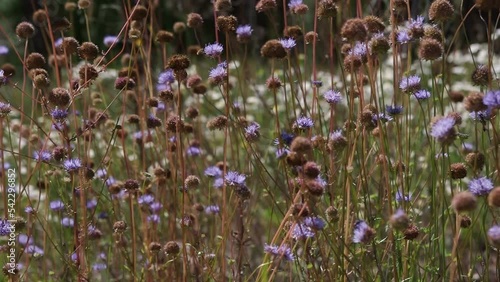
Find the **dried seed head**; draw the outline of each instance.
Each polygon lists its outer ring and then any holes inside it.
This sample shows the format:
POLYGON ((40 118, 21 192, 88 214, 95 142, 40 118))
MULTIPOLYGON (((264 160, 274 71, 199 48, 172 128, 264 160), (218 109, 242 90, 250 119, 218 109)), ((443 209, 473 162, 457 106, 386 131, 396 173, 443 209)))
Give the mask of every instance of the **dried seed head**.
POLYGON ((33 37, 35 30, 34 26, 31 23, 27 22, 22 22, 18 24, 15 31, 17 36, 22 39, 28 39, 32 37, 33 37))
POLYGON ((124 184, 124 188, 127 190, 135 190, 139 189, 139 182, 137 180, 133 179, 127 179, 124 184))
POLYGON ((127 122, 131 124, 138 124, 140 122, 140 118, 139 116, 135 114, 132 114, 127 117, 127 122))
POLYGON ((76 3, 72 2, 66 2, 64 6, 65 11, 71 12, 75 11, 77 7, 78 7, 76 3))
POLYGON ((204 84, 200 84, 196 86, 193 89, 193 93, 200 95, 202 95, 206 93, 207 91, 207 86, 204 84))
POLYGON ((306 4, 302 3, 296 6, 295 6, 291 9, 292 13, 299 15, 304 15, 308 12, 309 8, 306 4))
POLYGON ((372 15, 368 15, 370 16, 367 16, 363 19, 365 23, 366 28, 368 31, 369 32, 374 34, 383 32, 385 30, 385 26, 382 20, 378 17, 372 15))
POLYGON ((389 49, 390 49, 390 45, 389 41, 385 36, 381 35, 382 36, 373 36, 370 40, 368 44, 371 54, 386 54, 389 49))
POLYGON ((49 93, 48 98, 49 102, 56 106, 61 107, 66 107, 69 103, 71 99, 70 93, 67 89, 58 87, 58 88, 51 89, 53 90, 49 93))
POLYGON ((351 18, 346 21, 342 27, 341 32, 341 36, 350 42, 355 42, 357 41, 364 42, 367 36, 367 30, 366 28, 363 20, 358 18, 351 18))
POLYGON ((152 116, 147 117, 146 122, 146 124, 147 128, 152 129, 158 127, 160 127, 162 124, 161 120, 157 117, 150 115, 152 116))
POLYGON ((198 117, 199 113, 198 109, 197 109, 193 107, 188 107, 186 110, 186 116, 191 119, 196 119, 194 118, 198 117))
POLYGON ((65 148, 61 146, 57 146, 52 150, 52 154, 53 158, 57 161, 60 161, 66 158, 66 152, 67 152, 65 148))
POLYGON ((417 226, 413 224, 412 224, 403 232, 404 234, 404 238, 407 240, 412 240, 416 239, 419 235, 419 230, 417 226))
POLYGON ((207 128, 210 130, 223 130, 228 124, 228 119, 226 116, 222 116, 222 115, 208 121, 207 124, 207 128))
POLYGON ((184 70, 188 68, 190 64, 190 60, 184 55, 177 54, 172 56, 171 56, 167 62, 167 68, 170 68, 175 71, 178 70, 184 70))
POLYGON ((479 9, 483 11, 487 11, 498 10, 500 9, 500 2, 496 0, 475 0, 475 6, 479 9))
POLYGON ((326 209, 325 213, 328 221, 335 222, 339 220, 339 216, 338 211, 334 206, 330 206, 326 209))
POLYGON ((38 24, 41 25, 47 20, 47 15, 46 11, 42 9, 37 9, 33 14, 33 21, 38 24))
POLYGON ((187 49, 187 54, 194 56, 201 54, 200 52, 204 51, 203 50, 200 45, 189 45, 187 49))
POLYGON ((499 186, 490 191, 490 192, 488 196, 488 203, 491 207, 495 207, 499 208, 500 206, 500 186, 499 186))
POLYGON ((302 30, 300 27, 301 26, 288 26, 284 33, 286 35, 284 36, 290 37, 296 40, 300 39, 303 35, 302 30))
POLYGON ((201 15, 197 13, 189 13, 187 19, 187 26, 191 28, 197 29, 202 27, 203 23, 203 19, 201 15))
POLYGON ((467 154, 465 158, 467 164, 475 171, 481 171, 483 168, 485 164, 485 157, 483 153, 479 152, 473 152, 468 154, 467 154))
POLYGON ((129 90, 134 88, 136 83, 135 83, 134 79, 133 79, 129 77, 117 77, 115 81, 115 89, 119 90, 124 89, 125 89, 129 90))
POLYGON ((173 33, 163 30, 161 30, 157 32, 155 40, 160 43, 168 43, 173 41, 174 40, 174 36, 173 33))
POLYGON ((442 56, 443 52, 443 47, 440 42, 434 39, 428 38, 424 38, 420 43, 420 45, 418 51, 419 58, 425 60, 435 60, 442 56))
POLYGON ((92 61, 93 60, 99 55, 99 51, 98 46, 91 42, 85 42, 79 47, 78 48, 79 56, 83 59, 88 61, 92 61))
POLYGON ((0 68, 4 73, 3 75, 6 77, 10 77, 15 75, 16 71, 15 66, 9 63, 4 63, 0 68))
POLYGON ((471 76, 471 79, 474 85, 481 86, 486 86, 488 83, 490 75, 491 77, 491 72, 490 72, 488 67, 484 65, 479 65, 473 72, 471 76))
POLYGON ((294 216, 305 217, 309 216, 310 212, 310 211, 309 207, 305 204, 301 203, 296 203, 298 204, 293 204, 291 208, 292 212, 292 213, 294 216))
POLYGON ((186 28, 186 25, 182 22, 175 22, 173 26, 173 29, 174 33, 175 33, 179 34, 184 32, 186 28))
POLYGON ((484 95, 482 93, 478 92, 471 92, 464 100, 464 106, 467 111, 472 112, 477 112, 486 110, 488 107, 483 103, 483 99, 484 95))
POLYGON ((166 121, 166 127, 167 131, 171 132, 175 132, 179 131, 180 132, 182 131, 184 126, 184 122, 181 120, 179 116, 171 115, 173 116, 169 116, 166 121))
POLYGON ((127 228, 127 224, 123 221, 116 221, 113 225, 113 229, 115 233, 123 233, 127 228))
POLYGON ((50 85, 50 80, 49 80, 47 75, 43 74, 38 74, 33 77, 33 83, 36 89, 43 89, 49 87, 50 85))
POLYGON ((199 75, 195 74, 193 75, 192 75, 187 78, 186 85, 188 88, 192 88, 198 85, 202 82, 202 78, 199 75))
POLYGON ((307 154, 311 152, 313 148, 312 145, 312 143, 308 138, 300 136, 296 136, 298 137, 294 138, 290 146, 290 149, 295 152, 302 154, 307 154))
POLYGON ((390 217, 389 222, 394 229, 398 230, 403 231, 408 228, 410 224, 410 220, 407 214, 401 209, 397 211, 390 217))
POLYGON ((266 80, 266 85, 268 89, 273 90, 279 89, 282 85, 282 83, 279 79, 278 77, 272 76, 266 80))
POLYGON ((314 162, 310 161, 306 163, 305 163, 303 167, 303 172, 306 177, 313 179, 317 178, 320 173, 320 169, 318 165, 314 162))
POLYGON ((429 38, 437 40, 438 42, 442 42, 443 40, 443 35, 441 31, 437 26, 431 25, 428 25, 424 26, 424 38, 429 38))
POLYGON ((227 12, 231 11, 232 7, 231 0, 219 0, 215 1, 215 10, 219 12, 227 12))
POLYGON ((338 9, 336 4, 335 1, 331 0, 324 0, 320 1, 318 6, 317 13, 318 19, 331 18, 332 18, 336 17, 338 9))
POLYGON ((89 8, 91 4, 92 4, 90 0, 79 0, 78 3, 79 10, 80 9, 85 9, 89 8))
POLYGON ((67 18, 63 17, 64 18, 59 18, 51 21, 53 32, 66 31, 70 29, 71 27, 71 23, 67 18))
POLYGON ((37 68, 42 68, 45 66, 46 62, 46 61, 42 54, 34 52, 35 53, 30 53, 27 57, 25 63, 27 69, 29 70, 37 68))
POLYGON ((322 184, 315 180, 309 180, 311 181, 306 181, 305 184, 306 187, 308 192, 312 195, 318 197, 322 196, 324 192, 324 188, 322 184))
POLYGON ((464 163, 455 163, 450 165, 450 175, 452 179, 461 179, 466 177, 467 173, 467 169, 464 163))
POLYGON ((145 7, 141 5, 138 5, 133 11, 131 16, 131 20, 140 21, 147 17, 148 13, 148 9, 145 7))
POLYGON ((343 61, 343 65, 344 69, 348 72, 355 72, 363 65, 363 61, 361 57, 353 54, 350 54, 346 56, 343 61))
POLYGON ((269 11, 276 8, 277 6, 276 1, 274 0, 260 0, 256 5, 255 7, 257 12, 260 12, 258 13, 269 11))
POLYGON ((274 39, 267 41, 262 47, 260 51, 262 56, 266 58, 275 58, 280 59, 285 58, 287 54, 286 51, 283 46, 278 40, 274 39))
POLYGON ((71 55, 77 52, 79 47, 80 47, 79 42, 73 37, 65 37, 61 45, 58 49, 59 53, 62 54, 71 55))
POLYGON ((456 213, 460 213, 469 211, 473 211, 477 206, 477 199, 475 195, 468 191, 463 191, 456 194, 455 195, 452 200, 451 205, 453 209, 454 209, 456 213))
POLYGON ((450 98, 451 101, 457 103, 462 102, 464 99, 464 94, 462 92, 458 91, 449 91, 448 94, 450 98))
POLYGON ((460 220, 460 227, 463 228, 467 228, 471 226, 472 222, 471 218, 469 216, 465 215, 458 215, 460 220))
POLYGON ((454 13, 454 8, 451 3, 447 0, 435 0, 431 5, 429 9, 429 19, 432 21, 439 22, 443 22, 448 20, 452 18, 454 13))
POLYGON ((307 161, 304 155, 305 154, 298 153, 294 151, 292 151, 288 153, 286 157, 286 163, 291 166, 293 167, 300 166, 304 165, 307 161))
POLYGON ((307 32, 304 37, 306 44, 310 44, 311 43, 315 40, 318 40, 318 34, 313 31, 309 31, 311 32, 307 32))
POLYGON ((79 71, 79 76, 81 80, 80 84, 84 84, 88 82, 97 78, 99 74, 95 67, 91 65, 85 65, 81 67, 79 71))
POLYGON ((158 253, 160 251, 162 247, 160 243, 156 242, 151 242, 148 247, 149 251, 153 253, 158 253))
POLYGON ((184 182, 185 188, 190 189, 198 188, 199 184, 200 184, 200 180, 197 176, 193 175, 188 175, 190 176, 187 176, 184 182))

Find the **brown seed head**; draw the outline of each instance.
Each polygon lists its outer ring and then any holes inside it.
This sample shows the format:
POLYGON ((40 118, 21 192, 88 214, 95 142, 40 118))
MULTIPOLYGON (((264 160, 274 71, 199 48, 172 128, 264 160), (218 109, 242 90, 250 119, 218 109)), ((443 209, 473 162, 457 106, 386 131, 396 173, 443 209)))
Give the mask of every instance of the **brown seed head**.
POLYGON ((6 77, 10 77, 15 75, 16 71, 15 66, 9 63, 6 63, 2 65, 0 69, 4 71, 4 76, 6 77))
POLYGON ((500 186, 499 186, 490 191, 490 192, 488 196, 488 203, 491 207, 495 207, 499 208, 500 206, 500 186))
POLYGON ((302 30, 300 27, 301 26, 288 26, 284 33, 286 37, 287 36, 290 37, 296 40, 300 39, 303 35, 302 30))
POLYGON ((479 65, 473 72, 471 76, 471 79, 474 85, 481 86, 485 86, 487 85, 489 81, 489 77, 491 76, 491 72, 490 72, 488 67, 484 65, 479 65))
POLYGON ((427 60, 435 60, 442 56, 443 52, 443 47, 440 42, 434 39, 428 38, 424 38, 420 43, 420 45, 418 51, 418 55, 420 59, 427 60))
POLYGON ((291 11, 292 11, 292 13, 299 15, 304 15, 308 12, 309 8, 306 4, 302 3, 298 5, 293 7, 291 11))
POLYGON ((458 215, 459 217, 460 223, 460 227, 463 228, 467 228, 471 226, 472 222, 471 218, 469 216, 465 215, 458 215))
POLYGON ((37 9, 33 14, 33 21, 38 24, 41 25, 47 20, 47 15, 46 11, 42 9, 37 9))
POLYGON ((270 76, 266 81, 266 85, 268 89, 273 90, 279 89, 282 85, 282 83, 279 78, 274 76, 270 76))
POLYGON ((429 19, 432 21, 439 22, 443 22, 448 20, 452 18, 454 13, 454 8, 451 3, 447 0, 435 0, 431 5, 429 9, 429 19))
POLYGON ((390 217, 389 222, 394 229, 398 230, 403 231, 409 227, 410 223, 410 219, 409 219, 407 214, 402 210, 398 210, 390 217))
POLYGON ((66 2, 64 6, 65 11, 71 12, 75 11, 77 7, 78 7, 76 3, 72 2, 66 2))
POLYGON ((80 9, 85 9, 89 8, 92 3, 90 0, 79 0, 78 3, 79 10, 80 9))
POLYGON ((278 40, 274 39, 268 41, 262 46, 261 51, 260 50, 262 56, 266 58, 275 58, 280 59, 285 58, 287 54, 286 51, 283 46, 278 40))
POLYGON ((304 37, 306 44, 311 44, 314 40, 318 40, 318 34, 313 31, 309 31, 311 32, 307 32, 304 37))
POLYGON ((133 179, 127 179, 124 184, 124 188, 127 190, 135 190, 139 189, 139 182, 137 180, 133 179))
POLYGON ((53 33, 54 32, 66 31, 70 29, 72 24, 71 23, 66 17, 62 17, 64 18, 59 18, 51 21, 53 33))
POLYGON ((202 78, 199 75, 195 74, 193 75, 192 75, 187 78, 186 85, 188 88, 192 88, 198 85, 202 82, 202 78))
POLYGON ((190 64, 190 60, 184 55, 177 54, 172 56, 171 56, 167 62, 167 68, 170 68, 175 71, 176 70, 184 70, 188 68, 190 64))
POLYGON ((307 189, 307 190, 311 195, 319 197, 323 195, 324 191, 324 188, 322 184, 315 180, 308 180, 310 181, 306 181, 305 185, 307 189))
POLYGON ((372 15, 368 15, 370 16, 367 16, 363 19, 365 23, 366 29, 371 33, 380 33, 384 31, 385 29, 385 25, 382 20, 378 17, 372 15))
POLYGON ((126 230, 127 226, 127 224, 123 221, 116 221, 113 225, 113 229, 115 233, 122 233, 126 230))
POLYGON ((274 0, 260 0, 256 5, 255 7, 257 12, 260 12, 258 13, 269 11, 276 8, 277 6, 276 1, 274 0))
POLYGON ((22 22, 18 24, 15 31, 17 36, 22 39, 28 39, 32 37, 33 37, 35 30, 34 26, 31 23, 27 22, 22 22))
POLYGON ((194 119, 198 117, 199 113, 198 109, 195 109, 197 108, 191 106, 186 109, 186 116, 191 119, 194 119))
POLYGON ((464 99, 464 94, 460 91, 449 91, 448 94, 450 98, 451 101, 457 103, 462 102, 464 99))
POLYGON ((475 0, 475 6, 479 9, 483 11, 488 11, 499 10, 500 8, 500 2, 497 0, 475 0))
POLYGON ((174 36, 173 33, 163 30, 159 30, 156 35, 155 40, 160 43, 168 43, 173 41, 174 40, 174 36))
POLYGON ((307 154, 311 152, 313 148, 312 146, 312 142, 307 138, 302 136, 296 136, 298 137, 294 138, 292 142, 290 147, 292 151, 303 154, 307 154))
POLYGON ((70 93, 67 89, 58 87, 59 88, 55 88, 49 93, 48 98, 49 102, 56 106, 60 107, 64 107, 68 105, 71 99, 70 93))
POLYGON ((131 16, 131 20, 140 21, 147 17, 148 13, 148 9, 145 7, 141 5, 138 5, 133 11, 131 16))
POLYGON ((59 54, 62 54, 71 55, 77 52, 80 46, 78 41, 73 37, 64 37, 62 43, 57 50, 59 54))
POLYGON ((303 167, 303 172, 305 176, 311 179, 313 179, 317 178, 320 173, 320 169, 318 165, 314 162, 310 161, 306 163, 305 163, 303 167))
POLYGON ((95 68, 94 66, 90 65, 84 65, 86 66, 82 66, 79 71, 79 76, 81 80, 81 83, 79 84, 84 84, 89 81, 93 80, 97 78, 99 73, 98 72, 95 68))
POLYGON ((207 86, 204 84, 200 84, 196 86, 193 89, 193 93, 200 95, 202 95, 206 93, 207 91, 207 86))
POLYGON ((373 36, 368 43, 368 46, 371 54, 386 54, 387 52, 390 48, 390 44, 388 39, 384 36, 373 36))
POLYGON ((416 239, 419 235, 420 234, 419 230, 417 226, 413 224, 409 224, 411 225, 403 232, 404 234, 404 238, 407 240, 412 240, 416 239))
POLYGON ((184 32, 186 28, 186 25, 182 22, 175 22, 173 26, 173 29, 174 33, 175 33, 179 34, 184 32))
POLYGON ((475 195, 468 191, 463 191, 456 194, 455 195, 452 200, 451 205, 453 209, 454 209, 456 213, 460 213, 469 211, 473 211, 477 206, 477 199, 475 195))
POLYGON ((442 42, 443 40, 443 36, 442 32, 437 26, 431 25, 428 25, 424 26, 424 38, 429 38, 437 40, 438 42, 442 42))
POLYGON ((78 48, 79 56, 83 59, 88 61, 92 61, 93 60, 99 55, 99 51, 98 46, 91 42, 85 42, 79 47, 78 48))
POLYGON ((486 110, 488 108, 487 106, 483 104, 483 99, 484 95, 482 93, 478 92, 471 92, 464 100, 464 106, 467 111, 472 112, 477 112, 486 110))
POLYGON ((341 32, 341 36, 347 40, 347 41, 352 42, 359 41, 364 42, 367 36, 367 30, 366 28, 363 20, 358 18, 351 18, 346 21, 342 27, 341 32))
POLYGON ((473 152, 468 154, 467 154, 465 158, 467 164, 475 171, 480 171, 483 169, 485 162, 485 156, 483 153, 479 152, 473 152))
POLYGON ((193 175, 188 175, 190 176, 187 176, 184 182, 185 188, 190 189, 198 188, 199 184, 200 184, 200 180, 197 176, 193 175))
POLYGON ((42 54, 34 52, 28 55, 25 62, 26 68, 29 70, 37 68, 42 68, 45 66, 46 62, 46 61, 42 54))
POLYGON ((187 19, 187 26, 191 28, 197 29, 202 27, 203 23, 203 19, 201 15, 197 13, 189 13, 187 19))
POLYGON ((181 120, 179 116, 172 115, 168 117, 166 121, 166 127, 167 131, 171 132, 175 132, 179 131, 180 132, 182 131, 184 126, 184 122, 181 120))
POLYGON ((465 165, 466 164, 460 163, 453 163, 455 164, 451 164, 449 173, 452 179, 461 179, 466 177, 467 173, 467 169, 465 165))
POLYGON ((319 3, 318 7, 317 12, 318 19, 331 18, 332 18, 336 17, 338 9, 336 4, 335 1, 331 0, 321 0, 319 3))
POLYGON ((207 122, 207 128, 212 131, 215 130, 223 130, 228 124, 228 119, 226 116, 222 116, 222 115, 212 119, 207 122))

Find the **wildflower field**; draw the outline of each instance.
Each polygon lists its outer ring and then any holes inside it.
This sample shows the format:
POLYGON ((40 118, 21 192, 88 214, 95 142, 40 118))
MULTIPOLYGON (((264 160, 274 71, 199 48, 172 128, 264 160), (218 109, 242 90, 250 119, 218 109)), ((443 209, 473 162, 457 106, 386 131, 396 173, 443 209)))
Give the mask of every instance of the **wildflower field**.
POLYGON ((500 281, 500 78, 500 0, 247 0, 162 1, 150 0, 5 0, 0 12, 0 249, 1 281, 500 281))

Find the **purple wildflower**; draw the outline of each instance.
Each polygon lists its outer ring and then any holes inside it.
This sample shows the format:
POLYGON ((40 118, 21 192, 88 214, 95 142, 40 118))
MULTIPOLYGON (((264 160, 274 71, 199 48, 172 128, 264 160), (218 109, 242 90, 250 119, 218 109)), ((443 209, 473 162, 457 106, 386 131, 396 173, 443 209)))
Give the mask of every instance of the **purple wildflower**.
POLYGON ((325 221, 322 219, 318 217, 306 217, 304 220, 304 224, 309 227, 315 230, 322 230, 326 225, 325 221))
POLYGON ((4 75, 4 70, 0 69, 0 86, 5 85, 7 84, 8 78, 8 77, 4 75))
POLYGON ((30 245, 26 247, 25 250, 26 253, 29 254, 37 256, 43 256, 44 254, 44 250, 41 248, 35 245, 30 245))
POLYGON ((102 168, 100 169, 98 169, 95 174, 97 178, 101 178, 101 179, 106 177, 107 173, 106 169, 102 168))
POLYGON ((500 90, 496 90, 494 91, 487 91, 487 92, 483 99, 483 104, 488 106, 491 108, 500 108, 500 90))
POLYGON ((319 88, 323 86, 323 82, 320 80, 312 80, 311 83, 314 87, 319 88))
POLYGON ((151 203, 150 207, 150 211, 153 213, 157 213, 159 211, 163 208, 163 205, 159 202, 155 202, 151 203))
POLYGON ((397 105, 386 105, 386 112, 391 116, 395 116, 401 114, 403 110, 403 106, 397 105))
POLYGON ((65 227, 73 227, 74 225, 74 220, 73 218, 65 217, 61 220, 61 224, 65 227))
POLYGON ((171 84, 176 81, 175 80, 174 74, 172 69, 166 69, 165 71, 161 72, 158 76, 158 82, 156 86, 157 91, 162 91, 171 89, 170 88, 170 84, 171 84))
POLYGON ((334 141, 339 140, 344 137, 342 133, 342 130, 340 129, 336 130, 335 131, 330 133, 329 137, 334 141))
POLYGON ((471 180, 468 185, 469 191, 475 195, 478 196, 488 195, 490 191, 494 188, 493 183, 491 180, 486 177, 480 177, 471 180))
POLYGON ((237 27, 236 32, 236 33, 238 37, 250 37, 252 34, 253 30, 251 26, 249 25, 241 25, 237 27))
POLYGON ((107 269, 107 265, 103 263, 94 263, 92 266, 93 271, 99 272, 100 271, 107 269))
POLYGON ((6 236, 8 235, 15 230, 15 229, 14 225, 13 225, 6 220, 4 219, 0 219, 0 236, 6 236))
POLYGON ((221 176, 222 175, 222 171, 216 166, 211 166, 206 169, 205 168, 204 174, 209 177, 214 177, 216 178, 221 176))
POLYGON ((297 223, 294 227, 291 234, 291 237, 296 240, 303 239, 311 238, 314 237, 315 234, 311 227, 308 226, 303 223, 297 223))
POLYGON ((221 62, 223 63, 218 64, 215 68, 211 69, 209 73, 209 78, 210 78, 217 84, 218 84, 222 83, 227 76, 227 63, 225 62, 221 62))
POLYGON ((61 121, 67 118, 68 114, 68 112, 66 110, 60 109, 57 108, 57 109, 52 110, 51 115, 53 119, 57 121, 61 121))
POLYGON ((98 202, 96 198, 91 198, 93 199, 88 200, 86 204, 87 209, 91 210, 97 207, 98 202))
POLYGON ((222 178, 217 178, 214 180, 213 187, 218 189, 223 187, 224 181, 222 178))
POLYGON ((370 240, 373 234, 373 230, 372 229, 366 222, 362 220, 358 220, 355 224, 354 227, 354 231, 352 239, 354 243, 357 243, 366 242, 370 240))
POLYGON ((285 50, 286 49, 288 51, 294 47, 296 46, 296 41, 292 38, 280 38, 279 41, 285 50))
POLYGON ((364 57, 367 55, 367 51, 368 51, 366 43, 362 42, 356 42, 356 43, 353 48, 349 51, 349 54, 358 57, 364 57))
POLYGON ((118 42, 119 40, 117 36, 109 35, 104 37, 103 42, 105 46, 110 47, 115 41, 118 42))
POLYGON ((453 128, 455 124, 455 119, 452 117, 446 117, 442 118, 437 121, 432 125, 430 135, 435 138, 439 141, 441 142, 447 139, 453 132, 453 128))
POLYGON ((8 54, 9 50, 7 46, 1 45, 0 46, 0 55, 4 55, 8 54))
POLYGON ((420 89, 420 85, 421 79, 419 76, 415 75, 410 75, 412 76, 406 76, 402 78, 399 85, 400 89, 404 92, 411 93, 413 93, 419 90, 420 89))
POLYGON ((392 119, 394 118, 390 115, 383 113, 377 113, 379 114, 375 114, 372 116, 372 120, 376 125, 377 121, 386 122, 394 120, 392 119))
POLYGON ((288 5, 289 9, 291 10, 296 8, 302 4, 303 4, 303 1, 301 0, 290 0, 289 4, 288 5))
POLYGON ((160 219, 160 218, 157 214, 153 214, 148 216, 147 217, 147 221, 152 223, 155 224, 159 223, 160 219))
POLYGON ((245 128, 245 138, 250 141, 251 140, 256 140, 260 135, 259 131, 260 127, 259 123, 253 122, 245 128))
POLYGON ((287 156, 290 151, 289 149, 285 148, 278 148, 276 151, 276 158, 279 159, 287 156))
POLYGON ((19 234, 18 238, 18 242, 22 245, 29 245, 33 244, 33 238, 28 236, 29 235, 23 234, 19 234))
POLYGON ((77 158, 73 158, 75 159, 66 159, 63 164, 64 169, 68 172, 71 172, 80 169, 82 166, 81 160, 77 158))
POLYGON ((54 45, 55 47, 59 47, 62 46, 63 42, 63 38, 61 37, 59 38, 54 41, 54 45))
POLYGON ((220 209, 218 205, 212 205, 205 207, 205 213, 208 214, 218 214, 220 211, 220 209))
POLYGON ((32 214, 36 213, 36 210, 31 206, 27 206, 24 211, 28 214, 32 214))
MULTIPOLYGON (((0 118, 2 118, 8 115, 11 111, 11 107, 9 103, 6 103, 0 102, 0 118)), ((2 84, 0 80, 0 85, 2 84)), ((1 77, 0 78, 1 81, 1 77)), ((0 75, 1 76, 1 73, 0 75)))
POLYGON ((410 29, 423 29, 424 21, 424 17, 420 15, 414 20, 415 19, 410 19, 408 27, 410 29))
MULTIPOLYGON (((487 235, 489 239, 493 244, 497 245, 499 245, 500 241, 500 225, 495 225, 488 229, 487 235)), ((498 247, 500 246, 496 246, 498 247)))
POLYGON ((412 39, 407 30, 400 30, 397 34, 397 42, 401 44, 405 44, 408 43, 412 39))
POLYGON ((430 92, 424 89, 423 89, 416 91, 414 94, 415 98, 417 98, 419 100, 424 100, 430 98, 431 94, 430 92))
POLYGON ((189 156, 193 157, 201 155, 201 149, 197 146, 189 146, 186 150, 186 155, 189 156))
POLYGON ((34 159, 38 162, 43 161, 43 162, 47 162, 51 160, 52 156, 53 155, 49 152, 44 150, 39 150, 41 151, 35 151, 33 155, 34 155, 34 159))
POLYGON ((312 119, 308 117, 302 116, 303 117, 299 117, 294 124, 294 127, 296 127, 300 129, 306 129, 310 128, 314 126, 314 123, 312 119))
POLYGON ((264 252, 272 255, 276 257, 283 257, 285 260, 290 261, 294 261, 294 256, 291 249, 286 245, 277 246, 275 245, 271 245, 265 244, 264 247, 264 252))
POLYGON ((481 111, 473 111, 469 113, 470 118, 475 121, 484 122, 490 120, 491 116, 491 108, 488 108, 488 109, 481 111))
POLYGON ((339 103, 342 99, 341 93, 338 91, 332 89, 327 91, 323 94, 324 99, 330 104, 335 104, 339 103))
POLYGON ((65 207, 63 202, 60 200, 53 200, 55 201, 51 201, 49 204, 50 209, 54 211, 60 211, 64 210, 65 207))
POLYGON ((142 194, 138 199, 138 204, 143 205, 149 205, 154 202, 154 196, 151 194, 142 194))
POLYGON ((246 176, 235 171, 229 171, 225 176, 225 178, 224 178, 227 185, 232 186, 241 186, 245 185, 246 176))
POLYGON ((223 46, 219 43, 215 42, 217 43, 209 44, 207 44, 204 49, 204 53, 208 56, 214 58, 218 57, 223 51, 223 46))

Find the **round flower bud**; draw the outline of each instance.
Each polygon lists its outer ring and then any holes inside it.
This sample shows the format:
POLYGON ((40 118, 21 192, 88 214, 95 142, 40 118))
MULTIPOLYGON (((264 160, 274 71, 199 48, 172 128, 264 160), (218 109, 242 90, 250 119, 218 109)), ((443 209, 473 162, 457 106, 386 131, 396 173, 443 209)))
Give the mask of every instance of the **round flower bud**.
POLYGON ((431 5, 429 9, 429 19, 432 21, 439 22, 443 22, 448 20, 452 18, 454 13, 454 9, 451 3, 447 0, 435 0, 431 5))
POLYGON ((92 61, 93 60, 99 55, 99 51, 98 46, 91 42, 85 42, 79 47, 78 48, 79 56, 83 59, 88 61, 92 61))
POLYGON ((70 93, 67 89, 58 87, 59 88, 55 88, 49 93, 48 98, 49 102, 56 106, 60 107, 64 107, 68 105, 71 99, 70 93))
POLYGON ((22 39, 28 39, 32 37, 33 37, 35 30, 34 26, 31 23, 27 22, 22 22, 18 24, 15 31, 17 36, 22 39))
POLYGON ((34 52, 35 53, 30 53, 27 57, 25 61, 26 68, 29 70, 37 68, 42 68, 45 66, 46 62, 46 61, 42 54, 34 52))
POLYGON ((155 40, 160 43, 168 43, 173 41, 174 40, 174 36, 173 33, 163 30, 161 30, 157 32, 155 40))
POLYGON ((481 86, 485 86, 488 84, 489 78, 491 74, 487 66, 481 65, 479 65, 473 72, 471 76, 471 79, 474 85, 481 86))
POLYGON ((194 29, 201 28, 203 24, 203 19, 201 15, 197 13, 189 13, 187 19, 187 26, 194 29))
POLYGON ((269 11, 276 8, 277 7, 276 0, 260 0, 256 5, 255 7, 257 12, 260 12, 258 13, 269 11))
POLYGON ((47 19, 47 15, 46 11, 42 9, 37 9, 33 14, 33 21, 38 24, 40 25, 44 23, 47 19))
POLYGON ((442 56, 443 52, 443 47, 440 42, 434 39, 428 38, 424 38, 420 43, 420 45, 418 51, 418 55, 420 59, 427 60, 435 60, 442 56))
POLYGON ((464 106, 467 111, 472 112, 477 112, 486 110, 488 107, 483 103, 483 99, 484 95, 482 93, 478 92, 471 92, 464 100, 464 106))
POLYGON ((185 188, 190 189, 196 188, 198 187, 200 183, 200 179, 196 176, 194 175, 190 175, 188 176, 187 176, 184 182, 185 188))
POLYGON ((175 255, 179 253, 180 252, 180 248, 178 244, 174 241, 169 241, 164 247, 164 251, 169 255, 175 255))
POLYGON ((485 157, 483 153, 479 152, 473 152, 468 154, 467 154, 465 159, 467 164, 471 167, 472 167, 474 171, 480 171, 483 169, 485 162, 485 157))
POLYGON ((175 22, 173 26, 173 29, 174 33, 175 33, 179 34, 184 32, 186 28, 186 25, 182 22, 175 22))
POLYGON ((450 165, 450 175, 452 179, 460 179, 465 178, 467 174, 467 170, 465 165, 462 163, 455 163, 450 165))
POLYGON ((280 41, 274 39, 266 42, 262 47, 260 51, 261 55, 266 58, 274 58, 281 59, 286 57, 287 53, 280 41))
POLYGON ((341 29, 341 36, 351 42, 359 41, 364 42, 366 38, 367 34, 367 30, 366 28, 363 20, 358 18, 352 18, 347 20, 344 24, 341 29))

